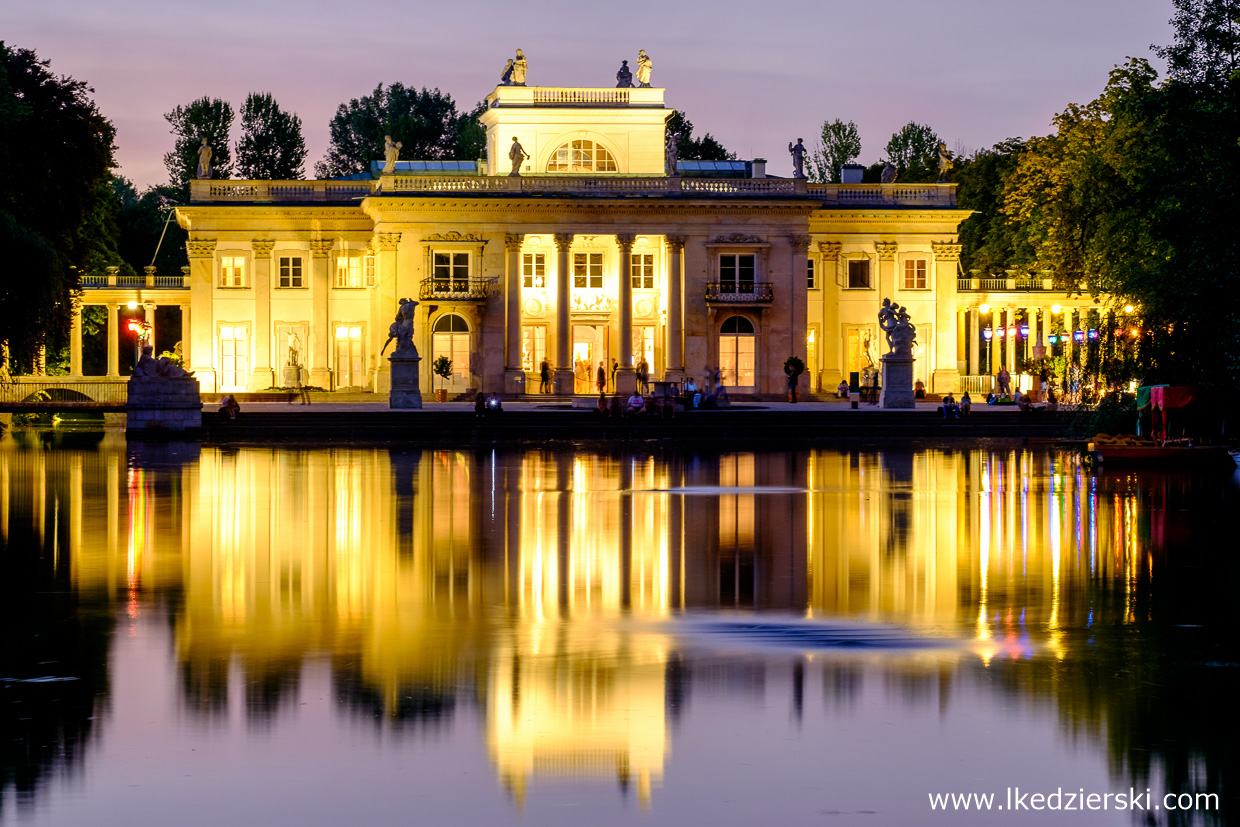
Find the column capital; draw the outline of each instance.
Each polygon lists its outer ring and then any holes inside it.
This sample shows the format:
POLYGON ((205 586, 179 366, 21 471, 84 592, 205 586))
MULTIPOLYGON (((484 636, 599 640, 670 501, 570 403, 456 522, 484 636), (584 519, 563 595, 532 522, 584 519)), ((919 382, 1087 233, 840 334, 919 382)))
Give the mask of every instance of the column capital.
POLYGON ((807 255, 811 239, 806 235, 789 235, 788 240, 794 253, 801 255, 807 255))
POLYGON ((213 258, 215 249, 217 242, 215 239, 194 239, 186 242, 187 257, 191 259, 208 259, 213 258))
POLYGON ((962 245, 955 243, 948 243, 932 242, 931 246, 933 254, 938 261, 951 262, 959 261, 962 245))
POLYGON ((309 244, 311 251, 312 257, 316 259, 324 259, 328 258, 334 245, 334 241, 329 239, 323 240, 311 240, 309 244))
POLYGON ((395 251, 401 239, 401 233, 378 233, 376 236, 376 242, 377 246, 380 251, 395 251))
POLYGON ((255 256, 265 258, 270 256, 274 249, 276 241, 272 239, 254 239, 252 242, 252 250, 255 256))
POLYGON ((842 249, 842 243, 838 242, 820 242, 818 246, 821 253, 826 260, 838 260, 840 254, 842 249))
POLYGON ((565 252, 571 247, 575 236, 573 233, 555 233, 553 237, 555 245, 558 251, 565 252))
POLYGON ((894 242, 875 242, 874 245, 880 261, 894 261, 898 248, 898 244, 894 242))
POLYGON ((518 233, 506 233, 504 239, 505 249, 509 252, 515 252, 519 251, 523 243, 524 238, 524 234, 518 233))
POLYGON ((635 234, 627 233, 620 234, 616 234, 615 237, 617 243, 620 248, 621 252, 630 252, 636 239, 635 234))
POLYGON ((664 238, 666 244, 671 251, 677 253, 682 252, 686 241, 686 236, 682 235, 665 235, 664 238))

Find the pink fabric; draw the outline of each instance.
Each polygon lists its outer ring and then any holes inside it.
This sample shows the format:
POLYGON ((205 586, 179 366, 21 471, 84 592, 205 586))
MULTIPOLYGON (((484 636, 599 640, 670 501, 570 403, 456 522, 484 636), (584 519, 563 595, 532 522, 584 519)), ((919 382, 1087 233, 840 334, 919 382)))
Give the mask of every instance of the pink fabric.
POLYGON ((1193 400, 1197 389, 1193 386, 1167 386, 1151 388, 1151 407, 1167 410, 1187 407, 1193 400))

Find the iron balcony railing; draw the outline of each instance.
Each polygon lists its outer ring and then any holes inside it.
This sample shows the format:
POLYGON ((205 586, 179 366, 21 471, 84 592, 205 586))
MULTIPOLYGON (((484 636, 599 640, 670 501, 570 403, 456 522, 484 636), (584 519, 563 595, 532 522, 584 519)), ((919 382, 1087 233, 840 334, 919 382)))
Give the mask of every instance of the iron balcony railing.
POLYGON ((705 298, 708 302, 735 304, 765 304, 773 301, 773 284, 766 282, 742 282, 723 282, 707 283, 705 298))
POLYGON ((419 290, 419 300, 462 301, 485 301, 494 279, 490 278, 443 278, 427 277, 421 282, 419 290))

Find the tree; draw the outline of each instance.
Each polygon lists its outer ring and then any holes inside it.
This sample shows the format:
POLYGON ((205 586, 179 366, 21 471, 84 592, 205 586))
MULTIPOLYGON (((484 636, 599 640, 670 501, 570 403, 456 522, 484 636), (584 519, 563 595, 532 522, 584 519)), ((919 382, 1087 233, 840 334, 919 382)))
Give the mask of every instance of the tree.
POLYGON ((51 346, 67 337, 82 268, 98 264, 98 243, 106 248, 107 216, 100 214, 114 156, 114 127, 98 110, 85 83, 66 76, 56 77, 34 51, 11 47, 0 41, 0 166, 5 172, 0 178, 0 245, 5 251, 5 273, 11 276, 0 281, 0 339, 18 364, 29 364, 40 347, 51 346))
POLYGON ((858 127, 851 121, 846 123, 837 119, 829 122, 823 121, 820 140, 809 156, 809 177, 812 182, 840 183, 841 167, 856 160, 862 150, 858 127))
MULTIPOLYGON (((960 225, 961 266, 965 271, 978 270, 986 274, 1000 273, 1017 263, 1016 248, 1019 238, 1020 225, 1002 211, 1005 185, 1011 176, 1025 147, 1025 142, 1018 138, 1001 142, 990 149, 980 150, 969 157, 958 160, 956 168, 957 197, 960 207, 976 211, 960 225)), ((1025 244, 1022 249, 1028 259, 1029 247, 1025 244)))
POLYGON ((371 161, 383 159, 385 136, 390 135, 394 141, 402 143, 401 158, 421 160, 473 160, 478 158, 485 144, 485 134, 477 123, 477 117, 486 107, 481 103, 466 115, 459 114, 451 96, 438 90, 418 89, 395 82, 385 89, 380 83, 372 94, 340 104, 330 124, 330 144, 325 158, 316 165, 316 176, 328 178, 369 172, 371 161))
POLYGON ((180 276, 182 266, 188 263, 184 246, 189 234, 174 220, 169 221, 169 213, 178 200, 179 192, 168 185, 151 187, 139 193, 127 179, 116 175, 111 181, 118 209, 117 224, 119 228, 118 249, 120 256, 134 273, 142 273, 146 266, 155 263, 157 275, 180 276))
POLYGON ((937 148, 940 138, 931 127, 911 121, 891 136, 886 146, 887 159, 896 167, 900 181, 909 183, 934 182, 938 177, 938 152, 937 148))
POLYGON ((736 160, 736 154, 728 150, 708 132, 700 140, 692 137, 694 126, 683 111, 676 109, 667 122, 666 131, 677 134, 678 158, 682 160, 736 160))
POLYGON ((231 177, 231 161, 229 147, 229 135, 234 117, 232 106, 224 100, 202 97, 185 106, 179 106, 164 115, 175 137, 174 148, 163 157, 169 176, 170 184, 188 195, 189 181, 196 177, 200 145, 204 138, 212 149, 211 178, 222 179, 231 177))
POLYGON ((1157 55, 1167 61, 1169 76, 1173 79, 1216 87, 1227 81, 1240 66, 1240 0, 1171 0, 1176 10, 1170 22, 1175 30, 1175 41, 1171 46, 1151 47, 1157 55))
POLYGON ((242 178, 276 180, 299 179, 303 177, 306 152, 301 120, 297 115, 283 111, 270 93, 250 93, 240 110, 242 134, 236 145, 236 157, 237 171, 242 178))

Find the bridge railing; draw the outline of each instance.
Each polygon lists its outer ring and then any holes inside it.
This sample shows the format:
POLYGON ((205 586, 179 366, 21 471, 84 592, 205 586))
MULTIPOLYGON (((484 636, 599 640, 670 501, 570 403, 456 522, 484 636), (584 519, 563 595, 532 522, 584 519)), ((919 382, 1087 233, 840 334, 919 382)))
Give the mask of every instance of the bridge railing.
POLYGON ((76 378, 42 377, 26 377, 22 376, 0 381, 0 404, 20 404, 24 403, 46 407, 50 404, 63 405, 67 408, 84 406, 90 403, 109 405, 124 405, 127 400, 127 380, 97 380, 76 378))

